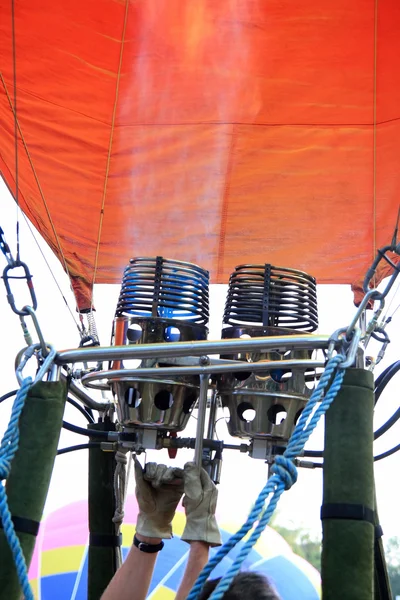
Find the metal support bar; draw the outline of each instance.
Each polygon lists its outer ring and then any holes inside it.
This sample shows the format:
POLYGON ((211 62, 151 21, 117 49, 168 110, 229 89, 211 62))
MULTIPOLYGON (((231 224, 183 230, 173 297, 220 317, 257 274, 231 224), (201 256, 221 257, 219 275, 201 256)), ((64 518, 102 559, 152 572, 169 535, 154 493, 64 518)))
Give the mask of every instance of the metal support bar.
MULTIPOLYGON (((171 357, 163 358, 163 364, 167 365, 180 366, 197 366, 199 363, 199 358, 194 356, 187 356, 183 357, 171 357)), ((207 356, 207 364, 213 365, 226 364, 227 360, 211 356, 207 356)), ((241 364, 244 362, 240 360, 233 360, 229 359, 229 364, 241 364)), ((155 358, 155 363, 157 360, 155 358)))
POLYGON ((209 418, 207 432, 207 437, 208 439, 212 439, 214 438, 215 428, 215 420, 217 408, 217 390, 213 388, 212 392, 210 406, 209 414, 209 418))
MULTIPOLYGON (((112 403, 108 402, 99 402, 94 400, 72 380, 69 382, 69 386, 68 390, 70 394, 74 396, 79 400, 86 406, 94 410, 98 410, 99 412, 103 412, 109 409, 112 403)), ((68 380, 65 374, 61 373, 60 378, 64 381, 68 380)))
POLYGON ((126 369, 94 372, 86 374, 82 378, 83 385, 95 389, 108 389, 108 385, 93 383, 100 380, 132 380, 149 377, 156 379, 161 377, 167 379, 177 375, 181 376, 190 375, 210 375, 215 373, 238 372, 245 371, 256 372, 258 371, 265 372, 277 369, 309 369, 324 368, 325 362, 321 361, 294 359, 296 360, 269 361, 253 363, 244 362, 232 365, 226 360, 226 364, 191 367, 171 367, 149 368, 126 369))
POLYGON ((48 380, 49 381, 53 382, 60 381, 61 375, 61 367, 53 364, 52 368, 51 368, 48 380))
POLYGON ((198 416, 196 434, 196 440, 194 457, 194 461, 198 467, 201 467, 202 463, 203 442, 205 421, 207 402, 208 385, 209 375, 207 374, 200 374, 200 386, 198 408, 198 416))
MULTIPOLYGON (((203 447, 211 450, 220 451, 226 449, 234 450, 238 450, 243 453, 249 452, 250 448, 250 444, 243 443, 239 445, 231 444, 226 444, 222 441, 213 440, 205 438, 207 439, 203 439, 203 447)), ((161 448, 180 448, 194 449, 196 445, 196 438, 167 438, 163 437, 161 441, 161 448)))
MULTIPOLYGON (((259 337, 248 339, 235 339, 211 341, 178 342, 145 344, 138 344, 127 346, 93 347, 58 352, 54 363, 62 365, 80 362, 91 362, 144 358, 180 356, 190 355, 195 356, 201 356, 209 354, 233 354, 237 352, 269 351, 275 349, 286 349, 306 348, 311 350, 326 349, 329 344, 330 337, 325 335, 308 335, 259 337)), ((341 347, 338 341, 337 348, 341 347)))

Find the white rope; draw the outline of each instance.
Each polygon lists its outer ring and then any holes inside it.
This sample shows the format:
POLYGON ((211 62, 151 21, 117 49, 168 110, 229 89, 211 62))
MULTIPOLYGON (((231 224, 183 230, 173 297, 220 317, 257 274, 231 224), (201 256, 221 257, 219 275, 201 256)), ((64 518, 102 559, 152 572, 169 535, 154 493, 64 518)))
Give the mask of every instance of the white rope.
MULTIPOLYGON (((120 535, 120 531, 124 516, 124 505, 127 486, 126 467, 128 461, 127 457, 128 449, 121 448, 115 453, 116 466, 114 476, 114 488, 115 502, 116 506, 114 516, 112 520, 115 525, 115 532, 117 536, 120 535)), ((116 554, 117 560, 117 569, 122 565, 122 551, 121 546, 118 546, 116 554)))

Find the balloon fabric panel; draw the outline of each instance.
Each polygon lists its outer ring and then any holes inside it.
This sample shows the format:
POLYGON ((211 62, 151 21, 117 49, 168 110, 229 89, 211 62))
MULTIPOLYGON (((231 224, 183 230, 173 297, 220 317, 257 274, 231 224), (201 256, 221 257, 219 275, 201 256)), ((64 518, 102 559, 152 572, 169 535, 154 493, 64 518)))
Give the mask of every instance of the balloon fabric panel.
MULTIPOLYGON (((60 2, 20 0, 16 7, 17 114, 19 129, 19 198, 22 209, 44 236, 70 276, 80 309, 91 307, 92 283, 117 283, 130 256, 157 255, 194 262, 210 270, 212 283, 225 283, 236 264, 249 262, 270 263, 304 270, 315 276, 319 283, 352 283, 356 289, 379 247, 391 242, 397 212, 400 187, 399 152, 400 73, 395 62, 400 53, 400 4, 395 0, 377 3, 373 0, 305 0, 295 6, 290 0, 197 1, 161 0, 145 2, 98 0, 60 2)), ((3 63, 0 84, 0 113, 3 126, 0 157, 0 172, 15 196, 15 182, 11 5, 6 3, 0 12, 0 54, 3 63)))

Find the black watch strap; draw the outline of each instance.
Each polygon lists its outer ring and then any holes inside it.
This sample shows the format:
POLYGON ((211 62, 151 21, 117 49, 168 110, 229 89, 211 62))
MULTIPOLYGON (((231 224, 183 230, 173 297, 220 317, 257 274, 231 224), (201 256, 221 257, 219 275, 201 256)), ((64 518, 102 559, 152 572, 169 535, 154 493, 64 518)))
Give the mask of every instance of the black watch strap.
POLYGON ((141 551, 148 553, 155 553, 161 551, 164 546, 164 542, 162 541, 158 544, 150 544, 146 542, 140 541, 135 535, 133 540, 134 546, 138 548, 141 551))

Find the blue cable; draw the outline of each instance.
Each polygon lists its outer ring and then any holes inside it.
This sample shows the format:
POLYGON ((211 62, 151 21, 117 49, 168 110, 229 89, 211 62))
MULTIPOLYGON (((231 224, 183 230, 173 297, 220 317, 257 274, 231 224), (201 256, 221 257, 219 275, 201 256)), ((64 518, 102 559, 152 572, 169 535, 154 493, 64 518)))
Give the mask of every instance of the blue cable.
MULTIPOLYGON (((14 402, 10 419, 8 426, 1 443, 0 450, 0 480, 6 479, 10 473, 12 461, 18 449, 19 441, 19 419, 29 390, 32 384, 32 379, 28 376, 22 383, 14 402)), ((3 481, 1 481, 0 490, 0 516, 3 527, 4 533, 14 558, 17 574, 25 600, 34 600, 34 596, 29 583, 27 567, 20 543, 15 531, 10 511, 8 505, 6 491, 3 481)))
POLYGON ((317 387, 312 394, 297 423, 284 454, 275 458, 275 462, 271 469, 273 473, 260 493, 252 510, 243 526, 234 534, 228 540, 209 561, 199 576, 187 599, 188 600, 196 600, 211 572, 229 552, 253 527, 258 520, 258 523, 249 538, 244 544, 230 568, 221 580, 210 597, 210 600, 220 600, 231 584, 233 579, 240 570, 241 565, 264 530, 272 515, 283 492, 291 487, 297 481, 297 470, 293 461, 300 454, 322 415, 327 411, 341 387, 345 372, 340 366, 345 359, 343 355, 337 355, 328 362, 317 387), (336 369, 338 370, 325 396, 324 394, 336 369), (312 416, 315 406, 320 401, 322 402, 312 416), (271 495, 268 505, 264 507, 267 497, 271 495))

